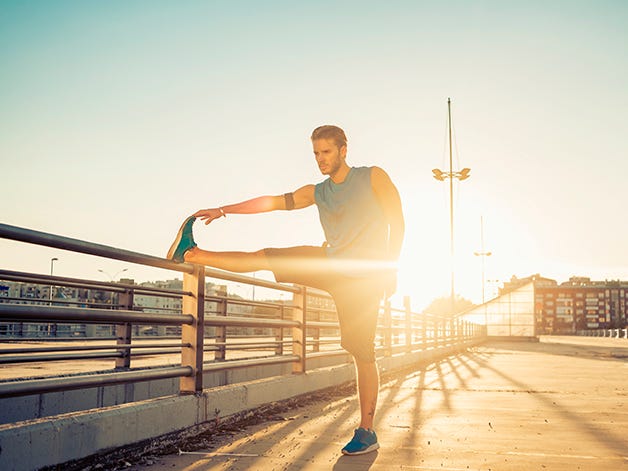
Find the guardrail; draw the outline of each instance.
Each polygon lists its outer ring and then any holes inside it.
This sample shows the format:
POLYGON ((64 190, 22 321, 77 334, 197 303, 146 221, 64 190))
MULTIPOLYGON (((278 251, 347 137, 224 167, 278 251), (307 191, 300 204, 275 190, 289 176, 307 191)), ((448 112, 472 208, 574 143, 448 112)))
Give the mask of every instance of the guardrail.
MULTIPOLYGON (((182 289, 154 288, 122 283, 110 283, 5 270, 0 270, 0 280, 82 289, 104 290, 111 293, 110 303, 82 300, 30 299, 28 304, 19 296, 0 298, 0 325, 5 327, 0 338, 6 345, 0 349, 0 366, 53 361, 113 360, 111 371, 68 376, 30 379, 18 378, 0 382, 0 398, 4 398, 106 385, 123 384, 167 378, 179 378, 179 393, 194 394, 203 391, 203 373, 266 365, 290 364, 292 373, 305 373, 308 360, 338 357, 340 363, 348 360, 346 352, 339 347, 338 326, 330 296, 325 293, 302 286, 287 285, 185 263, 177 264, 162 258, 0 223, 0 238, 55 248, 183 273, 182 289), (208 278, 268 288, 291 295, 291 300, 254 301, 230 297, 226 292, 208 293, 206 282, 208 278), (164 312, 142 312, 134 301, 139 295, 181 299, 181 309, 162 308, 164 312), (134 367, 132 360, 142 357, 172 355, 181 355, 178 366, 166 365, 134 367), (48 340, 61 342, 52 346, 17 346, 9 342, 27 339, 32 326, 48 340), (175 335, 139 336, 139 326, 162 326, 174 331, 175 335), (112 326, 109 335, 87 339, 90 327, 97 325, 112 326), (77 327, 69 333, 58 329, 59 325, 77 327), (263 329, 256 333, 242 334, 246 329, 263 329), (71 345, 77 339, 84 341, 85 345, 71 345), (233 358, 228 358, 227 352, 240 352, 233 358)), ((458 319, 447 319, 410 311, 410 301, 406 297, 403 308, 396 308, 387 303, 382 306, 376 351, 379 357, 449 345, 484 335, 484 327, 458 319)))
POLYGON ((615 329, 606 329, 584 330, 578 331, 576 335, 587 336, 599 337, 618 338, 623 338, 628 339, 628 328, 617 328, 615 329))

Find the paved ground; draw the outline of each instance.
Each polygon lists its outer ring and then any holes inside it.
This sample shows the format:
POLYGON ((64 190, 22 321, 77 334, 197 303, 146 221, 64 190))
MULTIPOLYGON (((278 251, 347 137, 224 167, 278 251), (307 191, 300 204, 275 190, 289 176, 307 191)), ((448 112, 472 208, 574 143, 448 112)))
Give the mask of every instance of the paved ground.
POLYGON ((344 458, 339 451, 348 439, 357 420, 357 397, 337 397, 307 405, 261 423, 214 437, 205 449, 189 450, 187 454, 152 457, 147 462, 128 467, 131 471, 282 470, 490 470, 499 471, 520 470, 599 471, 628 470, 628 341, 619 339, 586 339, 567 337, 546 337, 539 343, 492 343, 428 366, 411 374, 391 378, 382 386, 376 423, 381 449, 368 455, 344 458))

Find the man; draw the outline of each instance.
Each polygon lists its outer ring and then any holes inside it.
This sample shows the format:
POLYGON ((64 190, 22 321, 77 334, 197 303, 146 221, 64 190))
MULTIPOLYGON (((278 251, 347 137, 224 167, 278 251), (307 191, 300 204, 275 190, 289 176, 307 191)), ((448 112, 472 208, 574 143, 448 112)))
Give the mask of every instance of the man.
POLYGON ((272 271, 277 282, 288 282, 318 288, 329 292, 335 301, 340 325, 342 347, 353 355, 356 368, 361 420, 352 440, 341 451, 349 455, 368 453, 379 448, 373 424, 379 385, 379 376, 375 360, 374 339, 381 296, 389 297, 394 293, 396 282, 395 265, 400 253, 404 232, 404 222, 399 194, 386 172, 377 167, 349 167, 346 162, 347 139, 343 130, 337 126, 326 125, 314 129, 311 138, 315 157, 321 173, 329 177, 324 182, 304 186, 291 193, 278 196, 263 196, 235 204, 200 210, 185 220, 167 256, 177 262, 188 262, 236 272, 272 271), (305 208, 313 204, 317 205, 326 240, 322 247, 305 246, 277 249, 268 248, 253 252, 213 252, 200 249, 193 240, 192 225, 197 217, 207 224, 228 214, 253 214, 277 210, 289 210, 305 208))

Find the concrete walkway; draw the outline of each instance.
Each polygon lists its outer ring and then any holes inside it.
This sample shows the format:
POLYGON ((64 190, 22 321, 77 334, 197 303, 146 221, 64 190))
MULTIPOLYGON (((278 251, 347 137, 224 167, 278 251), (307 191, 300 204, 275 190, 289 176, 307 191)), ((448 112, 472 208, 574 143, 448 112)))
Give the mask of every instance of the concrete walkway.
POLYGON ((335 397, 286 412, 268 421, 214 437, 206 448, 185 454, 153 457, 146 462, 126 468, 134 471, 279 470, 483 470, 504 471, 513 470, 608 471, 628 469, 628 340, 546 336, 540 343, 490 343, 409 374, 390 378, 382 385, 376 423, 381 449, 374 453, 352 457, 341 456, 340 450, 349 438, 358 419, 356 397, 335 397))

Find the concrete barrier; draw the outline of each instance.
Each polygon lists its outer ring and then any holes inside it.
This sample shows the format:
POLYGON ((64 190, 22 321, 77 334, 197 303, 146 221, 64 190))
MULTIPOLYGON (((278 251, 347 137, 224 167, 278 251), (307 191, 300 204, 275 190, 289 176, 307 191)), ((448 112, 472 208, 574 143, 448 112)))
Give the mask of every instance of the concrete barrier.
MULTIPOLYGON (((225 420, 234 415, 267 404, 322 390, 354 380, 354 367, 351 363, 311 370, 304 374, 280 376, 210 389, 199 395, 177 395, 79 412, 69 413, 47 418, 0 425, 0 469, 4 471, 31 471, 68 462, 211 422, 218 418, 225 420)), ((423 365, 457 352, 482 341, 475 340, 464 343, 429 350, 384 357, 378 360, 382 373, 423 365)))

